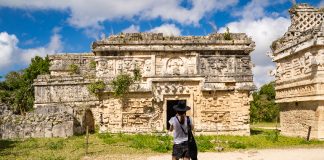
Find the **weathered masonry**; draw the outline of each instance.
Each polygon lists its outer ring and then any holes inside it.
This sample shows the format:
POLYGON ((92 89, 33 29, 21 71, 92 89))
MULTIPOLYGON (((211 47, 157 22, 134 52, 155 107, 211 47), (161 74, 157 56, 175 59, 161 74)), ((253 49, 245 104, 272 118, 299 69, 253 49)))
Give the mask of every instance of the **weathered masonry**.
POLYGON ((299 4, 289 10, 291 17, 291 25, 283 37, 274 42, 272 46, 273 52, 273 61, 276 62, 276 69, 275 73, 276 81, 276 101, 279 105, 281 110, 280 112, 281 130, 284 135, 306 137, 308 134, 308 130, 311 129, 310 136, 311 138, 324 139, 324 10, 315 8, 305 4, 299 4))
POLYGON ((192 108, 188 113, 194 120, 196 132, 203 134, 215 134, 217 128, 222 134, 250 135, 249 118, 249 100, 250 91, 254 89, 251 60, 249 55, 254 49, 254 42, 244 34, 238 33, 230 33, 230 38, 224 38, 224 34, 218 33, 205 36, 163 36, 163 34, 149 33, 129 33, 116 35, 92 43, 92 53, 86 54, 77 54, 55 55, 50 57, 51 61, 50 75, 40 76, 35 81, 35 108, 59 106, 63 108, 72 108, 71 113, 80 110, 92 111, 89 115, 94 117, 94 123, 99 126, 101 132, 116 132, 139 133, 164 132, 168 127, 167 121, 174 113, 172 106, 180 100, 185 100, 188 106, 192 108), (133 69, 140 69, 142 77, 140 82, 133 84, 125 99, 121 100, 113 96, 110 83, 114 77, 121 73, 133 74, 133 69), (97 96, 90 94, 87 88, 87 84, 100 80, 105 82, 106 88, 97 96), (78 66, 79 72, 71 74, 70 68, 71 64, 78 66))

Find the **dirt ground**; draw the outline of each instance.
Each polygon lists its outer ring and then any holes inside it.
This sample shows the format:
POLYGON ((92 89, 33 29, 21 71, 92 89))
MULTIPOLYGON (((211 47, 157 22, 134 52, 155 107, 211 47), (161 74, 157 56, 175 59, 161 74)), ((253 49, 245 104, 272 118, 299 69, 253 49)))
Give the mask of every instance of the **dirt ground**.
MULTIPOLYGON (((198 159, 201 160, 324 160, 324 148, 314 148, 312 149, 276 149, 254 150, 250 150, 231 152, 207 152, 198 154, 198 159)), ((155 160, 171 160, 171 154, 163 154, 161 155, 108 155, 97 157, 84 157, 83 160, 93 159, 98 160, 155 160)))
MULTIPOLYGON (((210 152, 206 153, 199 153, 198 159, 203 160, 324 160, 324 148, 320 148, 322 149, 278 149, 256 150, 240 151, 234 152, 214 153, 210 152)), ((160 155, 162 156, 158 156, 148 157, 147 160, 164 160, 171 159, 170 155, 160 155)))

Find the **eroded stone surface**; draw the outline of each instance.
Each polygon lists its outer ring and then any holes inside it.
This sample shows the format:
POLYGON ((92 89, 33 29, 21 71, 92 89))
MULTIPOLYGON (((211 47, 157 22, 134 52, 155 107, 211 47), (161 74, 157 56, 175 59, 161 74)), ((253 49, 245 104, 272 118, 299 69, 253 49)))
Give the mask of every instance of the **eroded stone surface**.
MULTIPOLYGON (((46 112, 52 106, 60 106, 58 112, 65 111, 74 115, 82 127, 88 121, 83 114, 77 113, 89 109, 93 117, 95 124, 99 126, 101 132, 112 132, 143 133, 166 132, 168 110, 172 110, 172 106, 167 106, 167 102, 171 100, 185 100, 192 109, 187 113, 194 118, 196 133, 205 134, 214 134, 218 128, 219 133, 241 135, 249 135, 249 111, 250 91, 255 89, 252 79, 252 66, 249 54, 254 48, 254 42, 244 34, 231 34, 232 40, 224 40, 224 35, 219 33, 206 36, 189 36, 169 37, 153 33, 131 33, 111 36, 93 43, 92 48, 93 53, 81 54, 55 55, 50 57, 51 62, 50 75, 39 76, 35 81, 35 107, 38 112, 46 112), (119 74, 124 73, 133 74, 134 69, 139 69, 142 76, 141 80, 130 87, 130 93, 122 100, 113 96, 110 81, 119 74), (105 89, 96 96, 88 92, 87 85, 98 80, 104 81, 106 85, 105 89), (70 69, 71 64, 78 66, 78 72, 72 73, 70 69)), ((52 128, 54 136, 68 133, 63 124, 52 128)), ((49 132, 44 131, 48 137, 49 132)))
POLYGON ((299 4, 290 9, 291 19, 292 23, 283 37, 274 42, 272 46, 273 52, 273 61, 276 62, 276 68, 273 72, 276 78, 276 102, 279 103, 281 110, 280 116, 282 133, 286 135, 307 137, 308 129, 311 126, 311 138, 324 139, 323 107, 324 99, 324 46, 324 13, 323 8, 320 9, 312 7, 307 4, 299 4))

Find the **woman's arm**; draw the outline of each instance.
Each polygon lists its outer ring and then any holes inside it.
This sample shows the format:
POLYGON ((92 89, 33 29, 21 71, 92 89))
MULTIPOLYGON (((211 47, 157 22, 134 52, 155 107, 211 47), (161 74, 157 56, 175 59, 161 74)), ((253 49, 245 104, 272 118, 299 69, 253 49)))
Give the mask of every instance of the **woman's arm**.
POLYGON ((190 118, 191 130, 194 130, 194 123, 191 117, 190 118))
POLYGON ((170 125, 170 127, 169 131, 172 132, 174 128, 173 125, 170 125))

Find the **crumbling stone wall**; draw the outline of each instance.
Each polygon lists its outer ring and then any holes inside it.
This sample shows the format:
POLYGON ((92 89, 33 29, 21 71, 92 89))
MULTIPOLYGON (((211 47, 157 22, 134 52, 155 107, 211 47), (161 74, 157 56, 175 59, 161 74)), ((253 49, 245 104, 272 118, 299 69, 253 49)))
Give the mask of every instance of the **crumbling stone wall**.
POLYGON ((223 34, 218 33, 205 36, 163 36, 163 34, 148 33, 117 34, 92 43, 93 54, 67 55, 56 55, 50 57, 51 61, 50 75, 40 76, 35 81, 35 108, 49 108, 56 105, 73 109, 70 113, 76 117, 80 123, 88 123, 92 120, 85 121, 77 112, 81 109, 83 113, 86 109, 92 113, 95 124, 99 126, 101 132, 118 132, 139 133, 165 132, 167 125, 167 112, 173 106, 167 106, 167 102, 173 100, 186 100, 187 104, 193 108, 187 113, 194 118, 197 133, 206 134, 215 134, 217 129, 224 134, 249 135, 249 94, 255 87, 252 81, 252 66, 249 54, 254 48, 254 42, 244 34, 238 33, 231 33, 231 40, 225 40, 223 34), (130 92, 122 99, 114 97, 112 93, 111 79, 122 73, 133 74, 134 69, 139 69, 142 76, 141 80, 130 86, 130 92), (90 94, 87 88, 88 84, 102 80, 106 85, 105 89, 101 91, 96 95, 90 94), (78 65, 80 69, 80 73, 71 73, 69 69, 70 64, 78 65), (95 62, 95 67, 89 65, 95 62))
POLYGON ((312 7, 307 4, 299 4, 290 9, 292 23, 283 37, 273 42, 272 48, 273 50, 273 59, 276 63, 276 70, 273 72, 276 78, 276 101, 279 105, 281 110, 280 115, 281 130, 284 135, 307 137, 308 127, 311 126, 311 138, 324 139, 323 124, 323 113, 322 108, 324 100, 324 89, 323 84, 324 76, 324 21, 323 23, 324 14, 323 9, 320 9, 312 7))
POLYGON ((24 115, 17 115, 13 114, 10 110, 4 110, 8 106, 1 104, 0 109, 3 109, 0 115, 0 139, 26 138, 49 137, 67 137, 72 135, 85 133, 87 125, 89 128, 89 132, 94 131, 95 127, 94 118, 90 109, 80 107, 74 108, 67 105, 63 105, 55 104, 39 107, 35 110, 24 115))
POLYGON ((81 127, 79 123, 74 116, 66 112, 49 112, 43 113, 40 111, 30 112, 25 115, 16 115, 8 112, 8 113, 0 115, 0 138, 3 139, 21 138, 42 137, 66 137, 71 136, 78 133, 81 133, 81 127))

